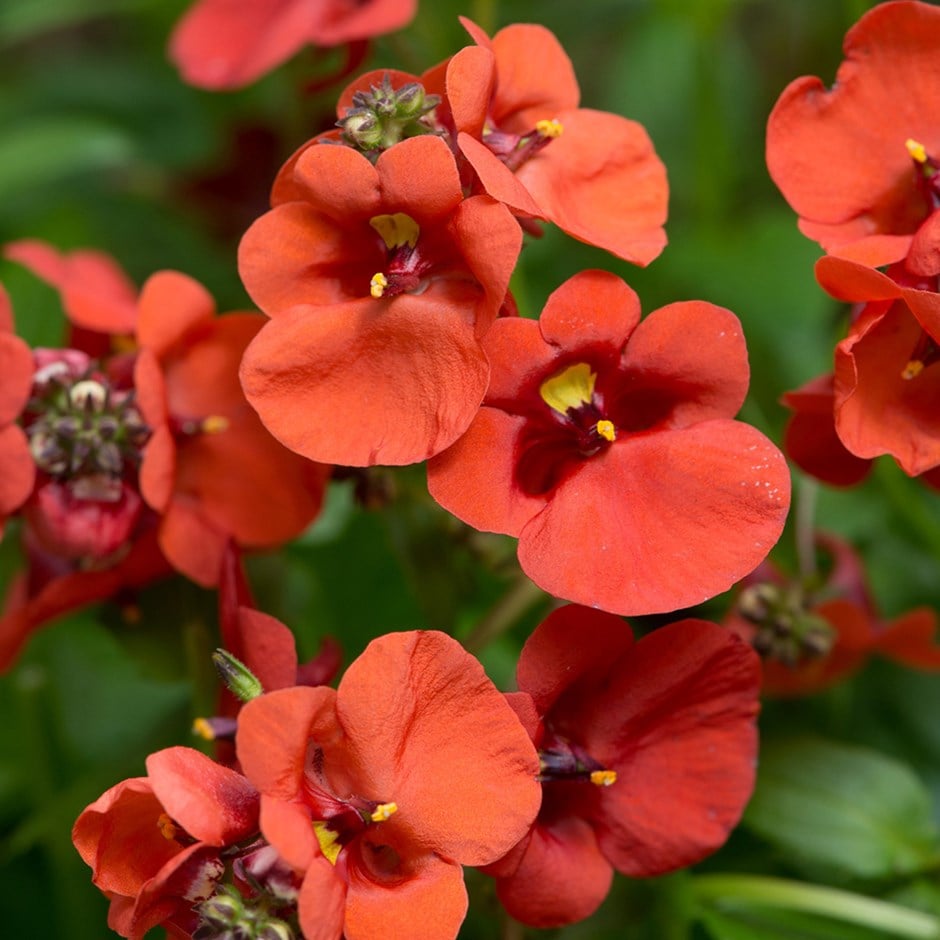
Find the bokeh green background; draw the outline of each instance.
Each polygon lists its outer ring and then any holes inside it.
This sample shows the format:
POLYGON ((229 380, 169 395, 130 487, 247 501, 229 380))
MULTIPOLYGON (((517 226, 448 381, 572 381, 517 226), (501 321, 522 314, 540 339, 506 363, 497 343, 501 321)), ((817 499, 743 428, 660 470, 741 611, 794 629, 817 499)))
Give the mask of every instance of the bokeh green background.
MULTIPOLYGON (((526 246, 512 285, 522 314, 535 316, 551 290, 582 267, 603 267, 621 274, 639 293, 647 311, 674 300, 698 298, 727 306, 742 318, 750 352, 753 386, 742 416, 779 441, 785 415, 778 396, 828 368, 845 313, 816 287, 811 268, 820 250, 798 234, 794 217, 766 175, 762 142, 767 115, 784 85, 802 73, 834 78, 845 30, 872 4, 857 0, 427 0, 410 28, 376 42, 367 65, 422 71, 468 42, 456 18, 466 14, 491 31, 512 22, 540 22, 555 31, 574 61, 585 106, 613 111, 643 122, 668 168, 671 190, 668 248, 642 272, 552 230, 526 246)), ((277 167, 300 142, 331 124, 336 91, 303 96, 307 81, 337 66, 339 54, 306 52, 249 89, 215 95, 185 86, 165 58, 166 39, 186 0, 1 0, 0 19, 0 242, 35 236, 62 248, 95 247, 113 254, 139 283, 156 270, 175 267, 207 284, 223 311, 249 306, 234 265, 238 236, 264 206, 277 167)), ((145 754, 160 747, 188 742, 191 718, 210 710, 215 688, 207 656, 216 643, 215 597, 176 579, 142 594, 139 619, 114 606, 77 614, 38 634, 13 672, 0 679, 0 936, 84 940, 107 937, 105 906, 68 841, 71 824, 81 808, 122 777, 142 774, 145 754)), ((934 825, 940 793, 940 681, 878 663, 844 686, 814 700, 765 708, 761 784, 744 826, 702 872, 772 873, 902 901, 940 914, 940 847, 934 825)), ((250 562, 259 605, 291 624, 307 657, 327 633, 340 639, 349 661, 377 633, 432 626, 467 637, 512 588, 512 542, 471 534, 428 501, 420 467, 376 474, 396 498, 380 511, 356 503, 350 481, 334 483, 323 519, 286 550, 250 562)), ((940 499, 886 464, 856 491, 816 493, 820 524, 855 541, 868 563, 876 597, 888 615, 940 600, 940 499)), ((595 919, 552 935, 567 938, 870 939, 886 935, 811 917, 717 903, 717 883, 682 874, 650 882, 619 881, 595 919)), ((13 298, 19 331, 35 345, 60 343, 63 323, 55 292, 5 261, 0 276, 13 298)), ((518 647, 547 605, 536 599, 481 655, 495 681, 508 689, 518 647)), ((500 918, 489 882, 471 874, 472 908, 462 938, 521 937, 527 934, 500 918)), ((3 580, 20 564, 14 528, 0 547, 3 580)), ((788 531, 779 551, 784 561, 793 554, 788 531)), ((720 598, 705 613, 721 614, 720 598)))

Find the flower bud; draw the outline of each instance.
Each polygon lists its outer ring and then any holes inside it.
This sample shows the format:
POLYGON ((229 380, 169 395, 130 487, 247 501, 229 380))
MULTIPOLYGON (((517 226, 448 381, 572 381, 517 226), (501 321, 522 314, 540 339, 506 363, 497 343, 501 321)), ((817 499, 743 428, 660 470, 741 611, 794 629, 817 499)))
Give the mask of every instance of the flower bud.
POLYGON ((365 108, 357 108, 349 111, 344 119, 337 123, 343 130, 343 136, 356 148, 369 150, 381 146, 384 136, 382 124, 374 112, 365 108))
POLYGON ((260 682, 247 666, 226 650, 218 648, 212 655, 212 659, 221 680, 232 694, 242 701, 246 702, 263 694, 263 688, 260 682))

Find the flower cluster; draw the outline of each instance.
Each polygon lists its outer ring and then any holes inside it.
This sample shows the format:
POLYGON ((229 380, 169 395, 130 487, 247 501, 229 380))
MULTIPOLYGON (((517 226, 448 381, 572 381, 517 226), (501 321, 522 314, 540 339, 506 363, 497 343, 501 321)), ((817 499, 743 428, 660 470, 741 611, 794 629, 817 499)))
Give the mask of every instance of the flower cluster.
POLYGON ((870 459, 888 453, 911 477, 926 474, 940 466, 934 386, 940 327, 940 212, 940 138, 931 115, 938 88, 934 61, 940 36, 940 8, 914 0, 899 0, 873 8, 846 34, 845 57, 830 91, 815 77, 798 78, 784 91, 770 116, 766 138, 769 172, 799 217, 800 230, 829 252, 816 266, 817 281, 831 296, 854 305, 848 335, 836 345, 834 371, 784 398, 796 412, 788 430, 788 452, 805 471, 835 485, 851 485, 866 475, 870 459))
MULTIPOLYGON (((346 671, 337 688, 293 684, 254 694, 237 714, 237 770, 222 766, 197 751, 177 746, 150 756, 146 776, 120 782, 82 812, 72 838, 111 903, 109 925, 124 937, 138 938, 157 924, 179 937, 311 938, 362 940, 391 935, 443 940, 455 937, 468 909, 462 867, 482 866, 496 878, 500 898, 514 917, 543 927, 588 917, 606 895, 614 868, 634 876, 662 873, 697 861, 721 845, 737 821, 753 786, 759 665, 753 650, 730 632, 699 620, 677 622, 634 644, 629 628, 613 615, 571 606, 554 612, 532 635, 518 664, 519 693, 499 694, 475 659, 444 633, 421 631, 379 636, 346 671), (572 632, 585 641, 572 651, 572 632)), ((267 655, 259 655, 250 664, 271 674, 267 655)), ((232 664, 243 683, 246 666, 232 664)))
POLYGON ((7 667, 32 629, 63 613, 177 570, 205 587, 218 584, 227 543, 256 548, 277 546, 298 534, 319 512, 328 468, 300 459, 270 437, 246 402, 237 379, 241 355, 264 321, 258 313, 237 313, 217 318, 211 295, 191 277, 169 270, 152 275, 139 293, 111 259, 96 252, 59 253, 41 242, 9 244, 6 253, 58 289, 73 332, 65 348, 31 350, 13 334, 10 305, 3 294, 6 422, 0 444, 5 483, 2 513, 21 517, 29 567, 12 587, 0 625, 0 666, 7 667))

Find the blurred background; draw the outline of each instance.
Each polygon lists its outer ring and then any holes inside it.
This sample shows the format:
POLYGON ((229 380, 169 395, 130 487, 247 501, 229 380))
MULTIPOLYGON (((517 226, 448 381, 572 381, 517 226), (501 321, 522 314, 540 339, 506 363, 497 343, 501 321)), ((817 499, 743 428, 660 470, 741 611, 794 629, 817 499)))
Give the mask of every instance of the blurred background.
MULTIPOLYGON (((419 73, 469 42, 456 17, 466 15, 491 32, 512 22, 539 22, 555 32, 574 61, 584 104, 643 122, 668 170, 671 190, 667 249, 647 270, 639 270, 551 229, 526 245, 512 285, 521 313, 536 316, 549 292, 582 267, 601 267, 618 273, 639 292, 646 313, 674 300, 702 299, 728 307, 742 319, 750 353, 753 385, 742 417, 779 441, 786 414, 778 396, 828 369, 846 314, 814 284, 815 245, 798 234, 794 215, 766 175, 763 140, 767 115, 787 82, 806 73, 833 79, 846 29, 872 4, 861 0, 438 0, 422 3, 411 27, 374 42, 363 69, 390 66, 419 73)), ((339 67, 340 51, 307 49, 271 75, 240 92, 210 93, 186 86, 166 58, 166 41, 187 0, 1 0, 0 16, 0 242, 38 237, 62 249, 92 247, 111 253, 139 282, 164 267, 185 271, 208 286, 222 311, 251 308, 237 276, 235 253, 241 232, 263 211, 276 169, 301 142, 332 125, 339 86, 309 95, 305 86, 339 67)), ((141 775, 147 752, 189 742, 192 717, 211 711, 215 690, 208 654, 216 644, 216 597, 177 578, 122 604, 84 611, 38 633, 0 691, 0 936, 92 940, 108 937, 105 905, 67 836, 78 811, 123 777, 141 775)), ((703 870, 776 873, 885 896, 940 912, 935 815, 940 784, 940 682, 880 663, 830 694, 765 709, 763 788, 745 825, 703 870), (832 839, 825 828, 849 787, 858 792, 872 830, 832 839), (805 839, 828 843, 808 852, 781 831, 775 798, 801 801, 808 812, 805 839), (814 743, 791 744, 792 729, 811 729, 829 741, 829 762, 814 743)), ((348 663, 376 633, 424 626, 470 635, 504 597, 515 556, 512 541, 470 533, 428 500, 421 467, 333 483, 325 513, 303 537, 283 551, 249 562, 259 606, 292 626, 303 658, 313 655, 326 634, 339 638, 348 663)), ((845 493, 821 488, 815 498, 820 525, 851 539, 866 559, 875 595, 887 615, 940 601, 940 500, 886 463, 861 487, 845 493)), ((582 925, 544 934, 566 938, 875 938, 885 934, 804 920, 693 918, 687 875, 639 883, 620 878, 599 915, 582 925)), ((35 345, 60 344, 64 325, 56 293, 13 264, 0 261, 0 278, 12 296, 19 332, 35 345)), ((539 600, 481 654, 495 682, 509 689, 518 647, 547 607, 539 600)), ((489 881, 471 874, 472 911, 461 937, 526 936, 500 919, 489 881)), ((21 564, 14 529, 0 546, 0 583, 21 564)), ((778 550, 783 560, 793 555, 789 532, 778 550)), ((721 615, 723 598, 703 613, 721 615)))

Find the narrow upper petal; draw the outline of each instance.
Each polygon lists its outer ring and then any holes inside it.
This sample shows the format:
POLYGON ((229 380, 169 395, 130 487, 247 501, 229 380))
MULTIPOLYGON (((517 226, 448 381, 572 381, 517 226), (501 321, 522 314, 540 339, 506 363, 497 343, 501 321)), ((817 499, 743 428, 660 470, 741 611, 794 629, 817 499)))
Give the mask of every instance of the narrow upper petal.
POLYGON ((32 492, 36 475, 36 467, 24 432, 16 424, 0 428, 0 518, 11 514, 26 502, 32 492))
POLYGON ((210 322, 215 315, 215 303, 208 290, 191 277, 176 271, 161 271, 151 276, 141 290, 137 328, 137 339, 139 345, 161 358, 191 330, 203 323, 210 322))
POLYGON ((225 846, 241 840, 257 831, 259 804, 258 792, 241 774, 219 764, 201 752, 185 747, 171 747, 149 755, 146 762, 148 774, 155 794, 169 815, 197 840, 216 846, 225 846))
POLYGON ((23 410, 31 394, 34 370, 34 361, 32 352, 27 343, 11 332, 0 332, 0 374, 4 378, 0 387, 0 425, 8 424, 16 420, 23 410))
POLYGON ((305 940, 339 940, 344 931, 346 900, 346 885, 333 866, 324 857, 313 859, 307 871, 298 898, 299 921, 305 940))

